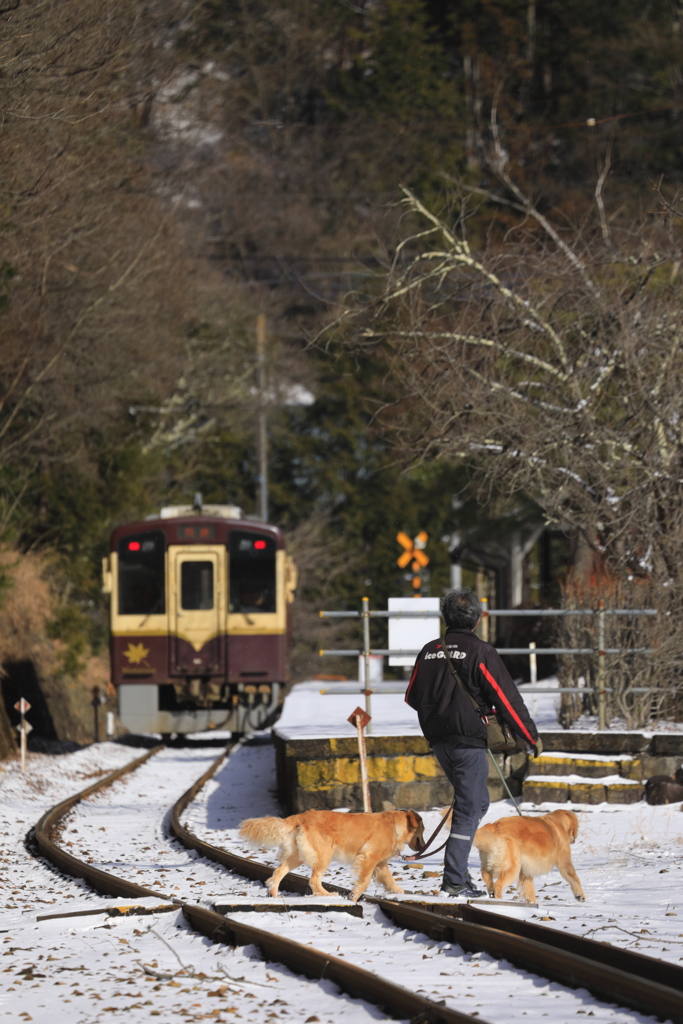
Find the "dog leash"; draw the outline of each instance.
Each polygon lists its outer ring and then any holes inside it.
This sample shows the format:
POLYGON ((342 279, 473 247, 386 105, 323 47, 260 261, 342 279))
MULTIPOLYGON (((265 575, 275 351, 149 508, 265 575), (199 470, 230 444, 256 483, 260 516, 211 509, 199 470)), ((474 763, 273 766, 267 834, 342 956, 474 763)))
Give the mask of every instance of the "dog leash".
MULTIPOLYGON (((412 855, 402 856, 402 860, 407 861, 411 861, 416 860, 422 857, 439 834, 445 823, 448 817, 448 811, 443 816, 440 823, 427 841, 419 851, 412 855)), ((430 856, 439 852, 447 845, 448 839, 442 845, 435 850, 431 851, 430 856)), ((455 802, 455 795, 449 810, 453 811, 455 802)))
POLYGON ((522 813, 519 808, 514 797, 513 796, 501 771, 490 748, 486 749, 502 782, 505 789, 513 804, 518 815, 523 817, 522 813))
MULTIPOLYGON (((420 858, 425 855, 431 845, 437 837, 444 825, 448 817, 448 811, 443 816, 441 821, 433 833, 421 849, 416 854, 401 857, 403 861, 412 861, 420 858)), ((505 789, 513 804, 518 815, 523 817, 522 813, 517 805, 516 801, 512 794, 491 750, 487 747, 487 752, 501 780, 505 789)), ((435 850, 430 851, 430 855, 434 855, 444 849, 447 844, 447 840, 435 850)), ((453 812, 455 803, 455 795, 449 810, 453 812)))

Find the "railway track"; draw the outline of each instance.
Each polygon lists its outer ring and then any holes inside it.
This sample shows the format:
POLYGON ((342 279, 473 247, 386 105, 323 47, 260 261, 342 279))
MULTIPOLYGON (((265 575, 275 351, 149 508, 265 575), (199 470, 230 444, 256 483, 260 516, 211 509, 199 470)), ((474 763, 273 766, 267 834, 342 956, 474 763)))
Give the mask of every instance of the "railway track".
MULTIPOLYGON (((471 951, 482 951, 570 987, 587 989, 600 998, 683 1024, 683 968, 643 955, 525 921, 514 920, 497 913, 467 904, 454 904, 445 908, 367 896, 363 901, 379 907, 397 926, 420 932, 440 942, 452 943, 471 951)), ((152 751, 49 810, 36 826, 36 840, 41 851, 64 872, 82 878, 101 894, 131 898, 149 896, 176 904, 190 925, 209 939, 231 945, 256 944, 266 958, 284 963, 294 971, 315 979, 327 978, 351 995, 385 1007, 392 1016, 418 1022, 471 1021, 470 1016, 441 1005, 330 954, 199 906, 132 883, 87 864, 67 852, 51 837, 61 820, 79 801, 103 789, 144 762, 157 751, 152 751)), ((225 751, 171 808, 170 830, 181 844, 231 871, 255 881, 266 881, 273 868, 209 844, 192 834, 181 823, 181 814, 224 761, 225 751)), ((303 896, 308 890, 308 878, 290 873, 280 887, 303 896)), ((350 890, 327 883, 329 888, 346 897, 350 890)))
MULTIPOLYGON (((54 806, 41 817, 35 827, 35 841, 41 853, 61 871, 73 877, 82 879, 93 889, 103 895, 135 899, 149 897, 177 905, 191 927, 212 941, 232 946, 256 945, 267 959, 283 963, 295 972, 317 980, 325 979, 333 982, 354 998, 366 1000, 383 1008, 398 1020, 410 1019, 412 1024, 471 1024, 471 1017, 421 996, 378 976, 371 972, 319 950, 219 914, 206 908, 145 887, 102 870, 70 854, 53 837, 66 815, 81 801, 105 789, 124 776, 134 771, 162 748, 156 747, 142 756, 54 806)), ((203 784, 217 770, 227 753, 222 752, 210 769, 199 781, 203 784)), ((176 817, 180 803, 187 797, 187 792, 173 809, 172 817, 176 817)))

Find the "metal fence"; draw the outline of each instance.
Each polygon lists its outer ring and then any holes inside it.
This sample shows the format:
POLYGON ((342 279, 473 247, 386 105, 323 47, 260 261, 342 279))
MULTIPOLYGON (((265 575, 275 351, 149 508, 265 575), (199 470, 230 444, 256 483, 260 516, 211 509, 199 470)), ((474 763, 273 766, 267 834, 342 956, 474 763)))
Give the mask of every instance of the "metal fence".
MULTIPOLYGON (((482 598, 481 638, 487 642, 489 638, 489 621, 491 617, 543 617, 594 616, 597 622, 597 646, 593 648, 538 648, 530 643, 528 647, 497 648, 499 655, 529 655, 532 681, 530 686, 525 688, 525 693, 596 693, 598 705, 598 728, 603 731, 606 727, 606 694, 614 691, 605 685, 605 656, 628 653, 652 654, 652 648, 605 648, 605 619, 614 616, 657 616, 657 609, 606 609, 602 600, 596 609, 488 609, 487 599, 482 598), (594 687, 538 687, 535 682, 536 656, 541 655, 580 655, 593 654, 598 657, 598 685, 594 687)), ((370 685, 370 655, 397 656, 418 656, 419 650, 370 648, 370 619, 409 618, 438 618, 434 611, 409 611, 369 610, 369 599, 363 597, 361 611, 319 611, 320 618, 333 619, 362 619, 363 635, 363 649, 321 649, 319 656, 362 656, 364 660, 363 689, 343 691, 338 690, 320 692, 355 692, 365 694, 366 712, 371 714, 371 696, 374 691, 370 685)), ((650 687, 633 687, 630 692, 649 692, 650 687)), ((380 692, 384 693, 404 691, 383 688, 380 692)))

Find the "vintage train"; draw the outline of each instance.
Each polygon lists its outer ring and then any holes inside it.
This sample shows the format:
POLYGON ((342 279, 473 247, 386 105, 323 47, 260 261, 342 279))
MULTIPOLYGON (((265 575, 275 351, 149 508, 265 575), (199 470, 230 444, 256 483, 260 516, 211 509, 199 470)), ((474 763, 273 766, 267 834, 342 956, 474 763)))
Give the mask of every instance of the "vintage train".
POLYGON ((282 531, 273 525, 241 519, 241 509, 230 505, 203 505, 198 495, 193 506, 169 506, 158 515, 119 527, 111 534, 110 557, 103 559, 103 590, 111 595, 111 678, 118 691, 120 722, 134 733, 183 734, 216 727, 238 733, 266 727, 276 716, 286 672, 291 607, 296 587, 296 567, 285 551, 282 531))

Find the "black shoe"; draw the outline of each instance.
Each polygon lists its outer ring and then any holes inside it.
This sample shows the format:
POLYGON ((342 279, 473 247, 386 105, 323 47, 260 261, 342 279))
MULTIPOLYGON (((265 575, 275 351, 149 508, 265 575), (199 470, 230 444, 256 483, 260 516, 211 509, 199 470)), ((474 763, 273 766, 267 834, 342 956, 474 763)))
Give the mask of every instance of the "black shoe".
POLYGON ((455 897, 474 898, 479 898, 487 895, 486 891, 477 889, 473 884, 466 884, 459 886, 453 886, 447 883, 443 883, 441 890, 439 895, 443 895, 455 897))

